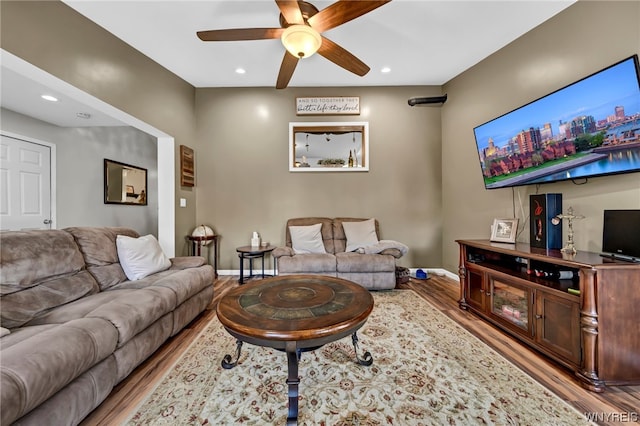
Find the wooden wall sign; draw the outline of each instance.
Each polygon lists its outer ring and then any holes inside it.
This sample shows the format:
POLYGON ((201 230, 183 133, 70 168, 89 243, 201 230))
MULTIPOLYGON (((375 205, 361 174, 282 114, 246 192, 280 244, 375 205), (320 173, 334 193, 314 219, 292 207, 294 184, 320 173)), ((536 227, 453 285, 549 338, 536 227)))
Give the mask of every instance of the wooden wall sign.
POLYGON ((195 164, 194 153, 193 149, 183 145, 180 145, 180 162, 181 184, 182 186, 191 187, 195 187, 195 164))
POLYGON ((296 97, 296 115, 360 115, 360 97, 296 97))

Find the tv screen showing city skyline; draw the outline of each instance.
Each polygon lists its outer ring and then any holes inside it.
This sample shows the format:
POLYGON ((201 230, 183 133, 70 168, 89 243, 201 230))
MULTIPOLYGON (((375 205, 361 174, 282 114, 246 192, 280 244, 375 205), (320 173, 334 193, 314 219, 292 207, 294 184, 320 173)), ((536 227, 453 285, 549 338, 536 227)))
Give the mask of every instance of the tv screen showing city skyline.
POLYGON ((628 58, 475 128, 474 133, 486 189, 550 182, 640 170, 640 83, 637 54, 628 58))

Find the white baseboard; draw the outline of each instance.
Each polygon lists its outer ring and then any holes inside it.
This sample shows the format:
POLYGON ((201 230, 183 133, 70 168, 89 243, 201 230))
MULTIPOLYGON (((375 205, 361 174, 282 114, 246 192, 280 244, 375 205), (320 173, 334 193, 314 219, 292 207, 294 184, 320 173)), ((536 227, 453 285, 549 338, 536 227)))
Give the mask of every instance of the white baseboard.
MULTIPOLYGON (((441 268, 427 268, 424 267, 420 268, 409 268, 411 274, 414 275, 417 269, 421 269, 425 271, 429 274, 439 276, 445 276, 455 281, 459 282, 459 276, 445 269, 441 268)), ((234 269, 232 270, 218 270, 218 275, 225 276, 229 275, 234 276, 239 276, 239 269, 234 269)), ((265 269, 265 275, 274 275, 274 269, 265 269)), ((257 274, 261 273, 261 270, 253 270, 254 274, 257 274)), ((246 275, 250 272, 247 270, 242 270, 246 275)))
POLYGON ((411 275, 415 275, 416 269, 421 269, 429 275, 444 276, 453 280, 459 282, 459 276, 445 269, 441 268, 429 268, 424 267, 420 268, 409 268, 411 275))

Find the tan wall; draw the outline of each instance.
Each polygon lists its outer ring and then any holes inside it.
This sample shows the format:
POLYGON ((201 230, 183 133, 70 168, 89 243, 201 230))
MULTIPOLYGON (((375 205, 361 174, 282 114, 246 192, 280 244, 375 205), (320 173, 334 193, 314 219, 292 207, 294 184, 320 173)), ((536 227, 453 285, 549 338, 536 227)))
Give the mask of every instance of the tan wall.
MULTIPOLYGON (((442 266, 457 271, 457 238, 484 238, 489 236, 489 227, 494 217, 512 217, 514 200, 519 218, 528 216, 528 196, 536 187, 487 191, 483 189, 472 130, 477 125, 572 82, 640 50, 640 2, 595 2, 581 1, 446 84, 443 90, 432 87, 297 89, 196 89, 60 2, 2 1, 0 7, 2 48, 175 137, 177 153, 180 143, 196 148, 198 185, 193 191, 176 185, 176 198, 187 198, 187 208, 176 208, 176 254, 185 253, 184 236, 198 223, 210 223, 221 235, 221 268, 238 268, 234 248, 248 243, 253 229, 275 244, 283 242, 285 219, 295 216, 320 215, 374 216, 381 220, 383 238, 397 239, 411 246, 411 253, 402 263, 408 266, 442 266), (304 121, 370 121, 371 138, 371 171, 367 173, 296 174, 287 171, 287 122, 304 121), (360 95, 363 114, 358 117, 295 117, 294 108, 295 96, 360 95), (445 106, 409 108, 405 102, 411 96, 432 96, 448 92, 449 98, 445 106), (520 201, 526 211, 520 212, 520 201)), ((637 174, 597 178, 580 187, 567 182, 541 186, 538 192, 563 192, 565 208, 571 205, 588 218, 575 224, 578 248, 599 251, 604 208, 640 208, 640 180, 637 174)))
MULTIPOLYGON (((34 65, 137 118, 175 137, 177 158, 180 144, 195 146, 194 88, 153 61, 59 1, 4 1, 0 3, 1 30, 0 39, 2 48, 34 65)), ((193 229, 195 214, 195 191, 180 188, 176 161, 176 197, 188 198, 188 208, 176 208, 176 254, 185 253, 184 236, 193 229)))
MULTIPOLYGON (((537 191, 535 186, 486 191, 483 186, 473 132, 474 127, 575 81, 640 51, 640 2, 602 2, 580 1, 446 84, 443 91, 448 93, 449 99, 442 109, 443 219, 443 266, 450 271, 458 271, 458 247, 453 240, 463 238, 489 238, 492 219, 502 217, 514 217, 512 204, 516 205, 516 216, 522 219, 528 217, 528 195, 537 191), (520 210, 520 202, 524 209, 524 216, 520 210)), ((564 211, 570 206, 587 218, 576 222, 574 226, 577 249, 597 252, 601 250, 603 209, 640 209, 640 173, 624 175, 589 179, 586 185, 577 186, 570 182, 540 185, 538 193, 562 192, 564 211)), ((527 220, 519 241, 528 241, 529 222, 527 220)))
POLYGON ((235 247, 249 244, 252 231, 258 231, 264 239, 276 244, 284 243, 285 223, 288 218, 308 216, 342 216, 375 217, 380 221, 382 238, 402 241, 410 247, 410 253, 401 263, 408 266, 438 267, 441 263, 441 174, 440 107, 409 107, 406 102, 410 97, 440 95, 440 89, 432 87, 369 87, 365 88, 290 88, 282 91, 269 88, 236 88, 196 89, 197 128, 197 222, 211 225, 221 236, 220 268, 225 269, 239 269, 235 247), (302 121, 368 121, 370 128, 370 171, 359 173, 297 173, 288 171, 288 123, 302 121), (295 100, 296 96, 360 96, 361 116, 325 116, 299 117, 295 115, 295 100))

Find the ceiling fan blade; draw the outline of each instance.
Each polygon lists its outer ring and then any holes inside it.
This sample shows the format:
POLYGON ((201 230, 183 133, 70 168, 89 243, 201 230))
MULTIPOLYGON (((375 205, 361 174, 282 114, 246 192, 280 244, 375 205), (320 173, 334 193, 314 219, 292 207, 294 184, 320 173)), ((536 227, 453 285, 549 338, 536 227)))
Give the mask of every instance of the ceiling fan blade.
POLYGON ((276 3, 278 6, 282 15, 288 24, 304 24, 303 17, 299 6, 297 1, 280 0, 276 0, 276 3))
POLYGON ((291 78, 299 60, 298 58, 285 51, 283 59, 277 80, 276 89, 282 89, 286 88, 291 78))
POLYGON ((324 9, 308 19, 308 23, 317 31, 321 33, 336 27, 365 14, 391 1, 392 0, 366 1, 360 1, 340 0, 324 9))
POLYGON ((323 36, 321 46, 317 53, 339 66, 359 76, 363 76, 369 72, 370 68, 366 64, 349 52, 337 44, 323 36))
POLYGON ((273 39, 280 38, 284 29, 282 28, 247 28, 243 29, 226 29, 202 31, 197 32, 197 36, 203 41, 227 41, 250 40, 273 39))

